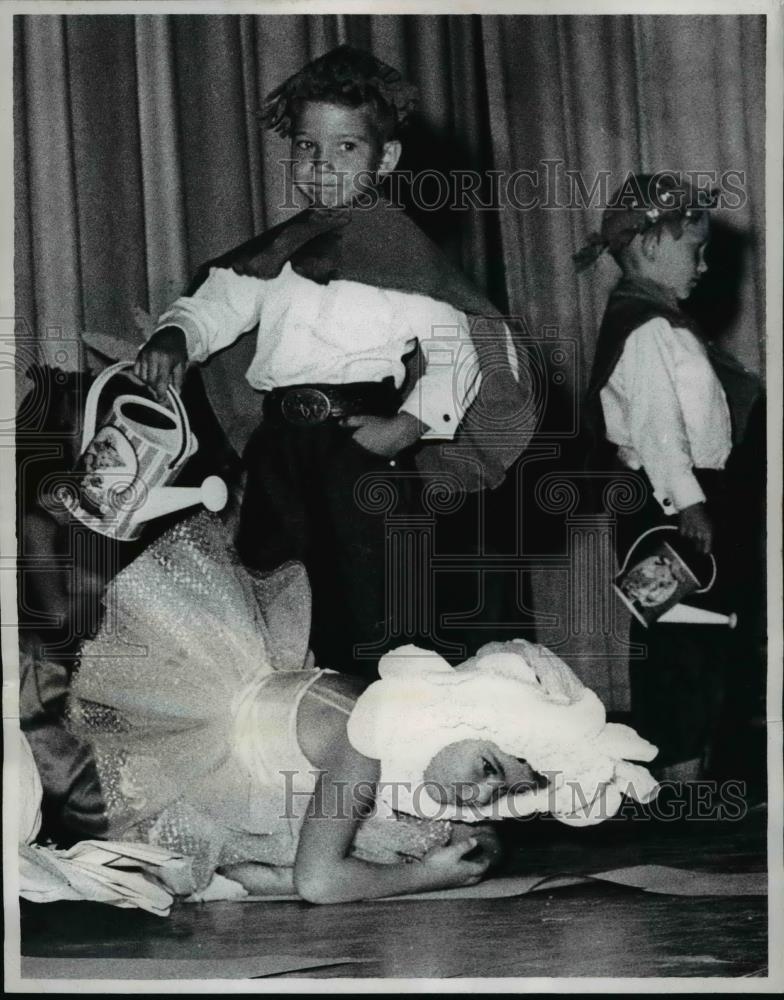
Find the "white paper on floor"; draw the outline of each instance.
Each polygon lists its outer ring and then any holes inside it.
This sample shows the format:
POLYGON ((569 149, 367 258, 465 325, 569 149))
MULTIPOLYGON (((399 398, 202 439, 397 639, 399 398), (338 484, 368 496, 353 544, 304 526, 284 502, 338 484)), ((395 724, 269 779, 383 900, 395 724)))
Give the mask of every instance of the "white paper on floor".
POLYGON ((175 895, 187 891, 191 881, 191 860, 152 845, 107 841, 83 841, 64 851, 38 845, 19 844, 20 882, 20 896, 31 901, 43 903, 61 900, 85 900, 105 903, 123 908, 140 908, 160 916, 167 916, 175 895))
MULTIPOLYGON (((473 886, 391 897, 386 897, 383 901, 485 899, 509 898, 534 892, 578 885, 588 885, 600 881, 635 888, 654 893, 690 896, 754 896, 767 894, 767 875, 763 872, 724 873, 712 872, 697 872, 660 865, 639 865, 595 874, 577 875, 562 874, 490 878, 473 886)), ((298 896, 247 896, 242 902, 271 902, 298 901, 298 896)))
POLYGON ((596 874, 594 878, 643 889, 650 892, 689 896, 713 895, 728 896, 767 895, 767 874, 763 872, 722 873, 718 872, 698 872, 658 865, 640 865, 596 874))

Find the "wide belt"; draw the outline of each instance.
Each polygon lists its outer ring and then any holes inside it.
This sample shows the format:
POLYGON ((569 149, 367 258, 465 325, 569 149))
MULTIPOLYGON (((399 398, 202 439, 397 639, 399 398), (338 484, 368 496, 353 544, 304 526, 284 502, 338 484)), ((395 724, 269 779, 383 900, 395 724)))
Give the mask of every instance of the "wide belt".
POLYGON ((327 421, 360 414, 390 416, 396 413, 399 408, 401 399, 393 378, 389 377, 381 382, 369 382, 340 384, 305 384, 277 388, 267 392, 264 401, 264 419, 304 427, 316 426, 327 421))

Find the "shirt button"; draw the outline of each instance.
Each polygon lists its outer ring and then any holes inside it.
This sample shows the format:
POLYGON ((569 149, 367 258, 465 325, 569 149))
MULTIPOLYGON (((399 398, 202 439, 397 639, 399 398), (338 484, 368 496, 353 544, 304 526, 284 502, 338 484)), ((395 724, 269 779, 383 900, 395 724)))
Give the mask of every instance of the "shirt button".
POLYGON ((452 420, 449 414, 444 414, 443 417, 444 422, 448 423, 452 420))
POLYGON ((664 499, 662 504, 666 507, 668 507, 672 506, 672 501, 669 499, 664 499))

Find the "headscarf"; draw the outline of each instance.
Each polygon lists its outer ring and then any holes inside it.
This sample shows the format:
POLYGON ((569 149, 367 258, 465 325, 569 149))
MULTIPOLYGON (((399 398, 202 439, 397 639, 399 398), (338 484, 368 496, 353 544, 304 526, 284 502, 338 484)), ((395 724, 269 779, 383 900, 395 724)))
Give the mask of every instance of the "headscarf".
POLYGON ((471 821, 517 817, 545 811, 571 826, 597 823, 617 813, 624 794, 645 803, 655 796, 657 785, 648 770, 629 761, 651 761, 658 750, 628 726, 607 722, 604 706, 595 693, 585 687, 566 664, 545 647, 521 640, 485 645, 474 658, 455 670, 436 653, 406 645, 384 656, 379 665, 380 678, 360 696, 348 722, 348 739, 361 754, 381 761, 376 807, 423 817, 471 821), (430 794, 425 776, 429 764, 443 748, 467 739, 489 740, 505 753, 525 759, 534 770, 548 779, 547 788, 524 788, 486 806, 443 804, 430 794))

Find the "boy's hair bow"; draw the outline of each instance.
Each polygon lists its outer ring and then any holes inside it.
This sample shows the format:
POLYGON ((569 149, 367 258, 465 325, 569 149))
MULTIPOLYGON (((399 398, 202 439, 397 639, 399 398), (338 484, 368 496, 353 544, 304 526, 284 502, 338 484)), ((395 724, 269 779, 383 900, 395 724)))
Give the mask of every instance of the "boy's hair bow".
POLYGON ((376 105, 378 113, 391 118, 390 131, 404 124, 418 104, 418 89, 405 81, 399 71, 378 59, 372 53, 343 44, 309 63, 267 95, 261 115, 263 125, 285 137, 291 134, 296 101, 306 100, 342 103, 355 108, 368 103, 376 105))
POLYGON ((614 193, 603 213, 600 232, 591 234, 586 245, 572 256, 577 269, 581 271, 592 264, 605 252, 615 255, 631 243, 636 236, 663 226, 667 227, 676 239, 681 235, 685 224, 696 220, 717 204, 718 192, 715 188, 708 190, 696 187, 687 180, 683 181, 677 173, 663 173, 630 175, 614 193))

